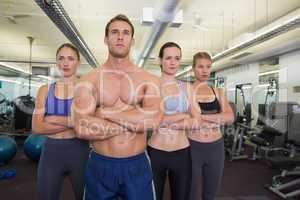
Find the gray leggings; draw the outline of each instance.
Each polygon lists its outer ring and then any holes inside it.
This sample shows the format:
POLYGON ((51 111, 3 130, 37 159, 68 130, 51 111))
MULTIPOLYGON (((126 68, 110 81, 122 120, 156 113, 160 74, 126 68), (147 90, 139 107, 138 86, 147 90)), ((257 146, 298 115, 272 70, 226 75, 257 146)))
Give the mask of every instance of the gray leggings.
POLYGON ((222 139, 209 143, 203 143, 192 140, 190 140, 191 147, 192 169, 192 180, 190 196, 190 200, 215 200, 218 189, 222 179, 224 164, 225 155, 224 150, 224 142, 222 137, 222 139), (200 188, 202 184, 202 189, 200 188), (202 190, 202 195, 200 194, 202 190))
POLYGON ((63 182, 65 176, 69 176, 75 196, 76 200, 82 199, 84 190, 84 173, 87 160, 89 156, 89 145, 87 141, 76 139, 57 139, 47 138, 44 144, 38 168, 38 176, 37 180, 38 190, 38 200, 58 200, 61 192, 63 182))

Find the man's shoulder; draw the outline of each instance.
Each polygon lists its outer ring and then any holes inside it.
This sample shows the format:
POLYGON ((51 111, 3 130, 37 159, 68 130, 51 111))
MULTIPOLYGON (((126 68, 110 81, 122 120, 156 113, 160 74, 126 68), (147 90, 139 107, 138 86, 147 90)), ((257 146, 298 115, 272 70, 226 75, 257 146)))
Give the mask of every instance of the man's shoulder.
POLYGON ((141 74, 142 74, 144 79, 146 80, 153 81, 158 81, 159 83, 159 77, 153 74, 152 74, 144 69, 139 69, 141 70, 141 74))

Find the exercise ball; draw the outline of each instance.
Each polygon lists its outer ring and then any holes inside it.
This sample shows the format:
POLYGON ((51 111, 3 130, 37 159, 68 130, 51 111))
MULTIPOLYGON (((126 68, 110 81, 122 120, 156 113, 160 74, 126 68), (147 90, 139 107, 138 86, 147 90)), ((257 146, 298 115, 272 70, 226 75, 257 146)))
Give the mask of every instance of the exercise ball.
POLYGON ((0 165, 4 164, 10 161, 15 155, 17 151, 17 145, 15 141, 11 138, 7 136, 2 136, 4 135, 0 136, 0 165))
POLYGON ((38 161, 39 160, 43 145, 46 139, 46 137, 41 135, 34 135, 32 134, 28 136, 24 143, 24 151, 26 156, 30 159, 34 161, 38 161))

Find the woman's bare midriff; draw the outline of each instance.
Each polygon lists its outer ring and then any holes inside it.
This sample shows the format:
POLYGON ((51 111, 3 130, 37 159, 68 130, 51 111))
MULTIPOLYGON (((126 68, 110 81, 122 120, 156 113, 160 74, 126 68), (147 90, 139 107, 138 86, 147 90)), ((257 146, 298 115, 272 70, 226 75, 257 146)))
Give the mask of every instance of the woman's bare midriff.
POLYGON ((47 135, 49 138, 58 139, 68 139, 75 138, 76 136, 75 131, 72 129, 68 129, 70 130, 66 130, 55 134, 47 135))
POLYGON ((156 149, 162 150, 165 151, 174 151, 178 150, 183 149, 189 146, 189 142, 185 131, 179 130, 159 129, 159 131, 155 133, 153 133, 149 141, 148 140, 148 145, 156 149))
POLYGON ((190 131, 189 138, 192 140, 204 143, 208 143, 216 141, 222 138, 222 134, 219 128, 216 128, 212 129, 207 129, 205 132, 204 130, 198 131, 200 130, 194 131, 190 131))
POLYGON ((108 139, 95 141, 92 142, 93 150, 97 153, 105 156, 117 158, 122 158, 134 156, 144 152, 146 148, 146 134, 142 133, 133 133, 129 132, 125 133, 125 132, 117 136, 108 139))

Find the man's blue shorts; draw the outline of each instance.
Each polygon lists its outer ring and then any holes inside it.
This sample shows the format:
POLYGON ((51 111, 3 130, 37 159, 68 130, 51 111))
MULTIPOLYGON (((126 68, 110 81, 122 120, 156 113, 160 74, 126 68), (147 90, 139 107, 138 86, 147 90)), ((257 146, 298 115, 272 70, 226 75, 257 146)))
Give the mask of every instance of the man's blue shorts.
POLYGON ((142 153, 138 155, 126 158, 113 158, 101 155, 94 152, 91 152, 88 162, 85 174, 86 181, 85 194, 84 200, 120 200, 118 199, 127 200, 154 200, 154 189, 152 177, 152 172, 149 159, 146 153, 142 153))

